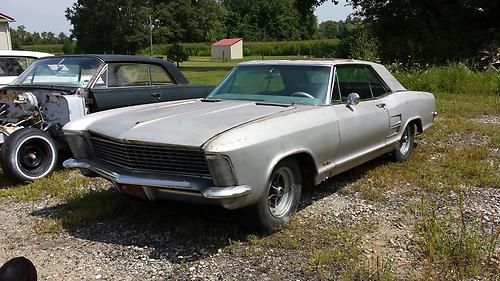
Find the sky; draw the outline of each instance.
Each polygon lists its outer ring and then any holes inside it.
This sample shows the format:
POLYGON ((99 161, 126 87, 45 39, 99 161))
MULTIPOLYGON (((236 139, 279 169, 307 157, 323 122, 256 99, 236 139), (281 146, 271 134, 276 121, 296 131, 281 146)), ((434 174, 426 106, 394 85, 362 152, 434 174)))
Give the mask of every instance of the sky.
MULTIPOLYGON (((28 31, 33 32, 51 31, 57 35, 61 32, 68 34, 71 27, 70 23, 65 19, 65 10, 73 4, 77 0, 2 0, 0 6, 0 12, 12 17, 17 21, 10 24, 14 29, 19 25, 24 25, 28 31)), ((318 18, 318 22, 329 20, 345 20, 352 11, 351 7, 345 5, 345 0, 340 0, 340 5, 334 5, 329 1, 318 8, 315 13, 318 18)))

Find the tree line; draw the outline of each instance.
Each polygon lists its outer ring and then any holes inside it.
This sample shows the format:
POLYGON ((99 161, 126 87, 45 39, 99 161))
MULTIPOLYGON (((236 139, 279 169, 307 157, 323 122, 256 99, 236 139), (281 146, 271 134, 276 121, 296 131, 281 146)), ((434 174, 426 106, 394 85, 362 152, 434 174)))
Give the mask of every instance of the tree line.
MULTIPOLYGON (((73 26, 70 37, 75 39, 77 52, 102 53, 124 53, 133 54, 149 45, 151 31, 154 44, 169 44, 177 42, 211 42, 228 37, 241 37, 248 41, 263 41, 304 40, 320 38, 340 38, 348 49, 336 53, 351 57, 365 59, 378 59, 384 62, 423 63, 445 63, 449 61, 462 61, 477 57, 480 50, 497 50, 500 44, 500 1, 482 0, 345 0, 357 11, 345 21, 326 21, 318 25, 314 10, 324 2, 331 1, 338 4, 338 0, 111 0, 79 0, 66 10, 66 16, 73 26)), ((40 42, 54 42, 55 35, 47 33, 27 35, 23 30, 15 30, 13 34, 13 41, 22 44, 40 42)))
MULTIPOLYGON (((356 15, 362 18, 366 26, 380 44, 380 56, 383 61, 442 63, 449 61, 467 60, 476 57, 479 51, 488 48, 498 49, 500 45, 500 0, 405 0, 348 0, 346 1, 356 9, 356 15)), ((319 5, 327 1, 332 1, 338 4, 338 0, 296 0, 301 10, 312 10, 319 5)))
POLYGON ((52 32, 31 32, 27 31, 25 25, 21 25, 16 28, 11 28, 10 31, 12 41, 14 49, 20 49, 20 47, 24 45, 55 44, 64 44, 69 38, 65 33, 61 32, 57 35, 52 32))
POLYGON ((135 53, 149 44, 150 31, 154 44, 167 44, 177 42, 211 42, 228 37, 241 37, 248 41, 263 41, 304 40, 318 37, 318 30, 317 21, 313 10, 305 12, 299 10, 296 4, 296 0, 143 0, 116 0, 112 1, 92 0, 78 0, 73 6, 67 9, 66 16, 73 26, 71 33, 76 40, 78 50, 84 52, 129 53, 135 53))

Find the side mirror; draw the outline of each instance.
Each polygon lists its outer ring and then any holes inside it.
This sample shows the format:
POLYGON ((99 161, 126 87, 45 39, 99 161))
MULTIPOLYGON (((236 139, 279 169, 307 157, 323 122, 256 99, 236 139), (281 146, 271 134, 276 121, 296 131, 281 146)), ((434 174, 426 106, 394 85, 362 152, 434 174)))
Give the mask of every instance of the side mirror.
POLYGON ((350 93, 347 97, 347 99, 346 106, 349 107, 353 105, 357 105, 359 102, 360 98, 359 94, 355 93, 350 93))

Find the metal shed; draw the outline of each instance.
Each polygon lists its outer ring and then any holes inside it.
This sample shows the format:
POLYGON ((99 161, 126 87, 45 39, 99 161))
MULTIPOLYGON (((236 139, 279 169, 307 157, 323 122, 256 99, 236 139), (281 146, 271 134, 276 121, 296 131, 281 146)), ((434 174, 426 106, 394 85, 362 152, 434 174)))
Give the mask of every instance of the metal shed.
POLYGON ((243 59, 243 38, 230 38, 228 39, 223 39, 211 45, 211 58, 214 59, 230 60, 235 59, 243 59))
POLYGON ((15 21, 12 17, 6 15, 0 12, 0 50, 12 50, 12 46, 9 27, 9 23, 15 21))

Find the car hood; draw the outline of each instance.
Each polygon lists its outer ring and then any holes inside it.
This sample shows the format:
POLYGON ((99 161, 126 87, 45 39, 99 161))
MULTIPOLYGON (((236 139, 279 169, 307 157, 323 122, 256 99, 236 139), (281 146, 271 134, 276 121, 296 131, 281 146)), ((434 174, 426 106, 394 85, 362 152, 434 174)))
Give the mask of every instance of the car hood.
POLYGON ((103 118, 93 118, 96 120, 88 125, 86 130, 114 138, 128 141, 193 146, 200 147, 214 136, 241 125, 285 111, 293 110, 295 106, 264 105, 246 101, 230 101, 204 102, 200 100, 190 100, 179 102, 159 104, 155 106, 135 107, 119 110, 116 114, 103 112, 107 116, 103 118))

